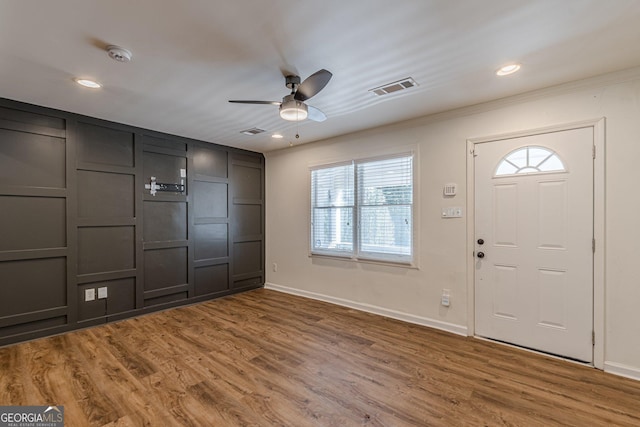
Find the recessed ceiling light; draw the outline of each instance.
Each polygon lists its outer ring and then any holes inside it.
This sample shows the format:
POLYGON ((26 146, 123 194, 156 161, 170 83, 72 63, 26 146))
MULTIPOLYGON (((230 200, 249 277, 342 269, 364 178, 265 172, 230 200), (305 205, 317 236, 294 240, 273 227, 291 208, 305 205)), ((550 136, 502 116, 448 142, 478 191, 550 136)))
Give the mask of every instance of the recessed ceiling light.
POLYGON ((102 87, 103 86, 99 83, 95 81, 87 79, 83 79, 78 78, 74 79, 76 83, 85 87, 95 89, 102 87))
POLYGON ((275 133, 277 134, 273 134, 272 137, 272 138, 277 139, 282 139, 283 137, 283 135, 279 134, 275 133))
POLYGON ((499 76, 504 76, 512 74, 520 70, 521 66, 520 64, 510 64, 502 67, 495 72, 499 76))

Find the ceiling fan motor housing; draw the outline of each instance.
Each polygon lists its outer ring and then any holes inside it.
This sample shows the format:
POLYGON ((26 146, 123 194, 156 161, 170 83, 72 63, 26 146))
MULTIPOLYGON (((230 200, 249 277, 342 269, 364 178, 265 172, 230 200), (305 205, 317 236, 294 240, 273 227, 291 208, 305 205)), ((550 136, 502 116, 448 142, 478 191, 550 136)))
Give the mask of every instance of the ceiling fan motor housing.
POLYGON ((286 85, 286 87, 292 90, 296 87, 300 85, 301 81, 300 77, 298 76, 290 75, 285 77, 286 85))

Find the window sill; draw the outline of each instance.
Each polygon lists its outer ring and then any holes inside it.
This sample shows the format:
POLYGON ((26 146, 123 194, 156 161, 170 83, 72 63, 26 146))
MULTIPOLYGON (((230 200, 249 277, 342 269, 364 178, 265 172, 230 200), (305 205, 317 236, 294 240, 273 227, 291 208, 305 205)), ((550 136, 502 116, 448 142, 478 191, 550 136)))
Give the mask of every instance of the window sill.
POLYGON ((419 270, 419 267, 414 262, 410 263, 406 262, 397 262, 364 258, 345 256, 331 255, 327 254, 309 253, 308 257, 311 258, 323 259, 350 262, 360 264, 369 264, 386 266, 414 270, 419 270))

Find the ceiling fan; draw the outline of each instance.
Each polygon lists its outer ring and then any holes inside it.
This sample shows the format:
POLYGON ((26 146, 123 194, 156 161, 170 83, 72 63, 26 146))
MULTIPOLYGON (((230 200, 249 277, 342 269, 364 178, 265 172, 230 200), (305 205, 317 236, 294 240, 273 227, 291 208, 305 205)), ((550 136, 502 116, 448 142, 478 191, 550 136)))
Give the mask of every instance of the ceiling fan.
POLYGON ((316 108, 308 105, 304 102, 319 93, 327 84, 332 77, 332 73, 322 68, 301 82, 300 76, 294 75, 289 75, 285 76, 286 87, 291 89, 291 93, 282 98, 282 102, 272 101, 242 100, 228 100, 232 103, 255 104, 267 104, 279 106, 279 110, 281 118, 291 121, 299 121, 308 119, 319 122, 326 120, 326 116, 323 112, 316 108))

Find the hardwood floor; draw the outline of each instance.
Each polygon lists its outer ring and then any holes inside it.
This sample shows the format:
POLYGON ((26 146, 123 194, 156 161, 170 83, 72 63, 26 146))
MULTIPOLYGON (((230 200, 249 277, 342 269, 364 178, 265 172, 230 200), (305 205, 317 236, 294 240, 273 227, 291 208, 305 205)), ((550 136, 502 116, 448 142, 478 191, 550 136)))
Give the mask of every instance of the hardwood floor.
POLYGON ((640 382, 606 374, 601 371, 472 338, 466 338, 317 301, 262 289, 242 294, 0 349, 0 405, 64 405, 66 426, 463 426, 611 426, 640 426, 640 382))

